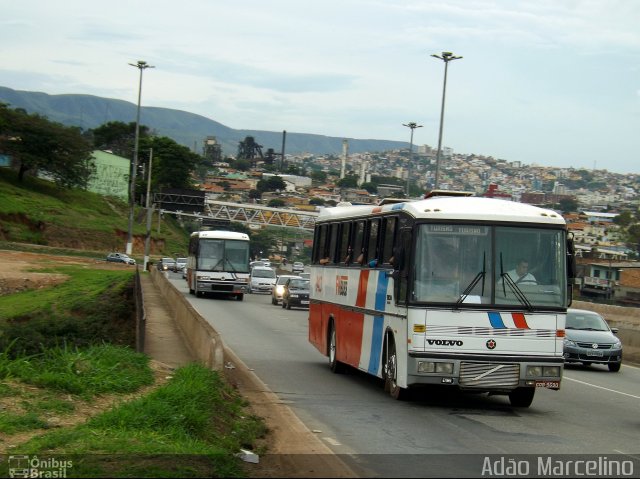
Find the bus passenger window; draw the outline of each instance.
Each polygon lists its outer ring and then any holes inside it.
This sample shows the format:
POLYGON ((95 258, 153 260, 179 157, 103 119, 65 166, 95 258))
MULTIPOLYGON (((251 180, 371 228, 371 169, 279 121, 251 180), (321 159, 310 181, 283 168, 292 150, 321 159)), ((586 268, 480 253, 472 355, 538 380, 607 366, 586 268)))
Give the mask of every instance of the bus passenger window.
POLYGON ((394 262, 395 256, 394 251, 395 247, 396 227, 397 224, 396 217, 388 217, 384 219, 383 230, 381 233, 383 243, 382 244, 382 259, 383 264, 388 264, 394 267, 394 262))
POLYGON ((358 255, 355 262, 361 265, 364 260, 365 233, 365 221, 357 221, 355 224, 355 229, 352 246, 353 246, 354 256, 357 252, 358 255))
POLYGON ((374 260, 377 265, 379 257, 379 251, 378 246, 380 219, 372 219, 369 223, 368 235, 367 254, 367 264, 374 260))

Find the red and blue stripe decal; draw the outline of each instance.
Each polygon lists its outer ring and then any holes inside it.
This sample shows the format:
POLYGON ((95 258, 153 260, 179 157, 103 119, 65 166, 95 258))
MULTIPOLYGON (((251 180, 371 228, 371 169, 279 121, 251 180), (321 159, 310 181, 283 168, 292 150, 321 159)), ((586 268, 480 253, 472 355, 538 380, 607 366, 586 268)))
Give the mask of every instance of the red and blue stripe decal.
MULTIPOLYGON (((490 323, 493 328, 498 329, 506 329, 508 328, 505 324, 502 318, 501 313, 497 312, 489 312, 488 314, 490 323)), ((529 325, 527 324, 526 319, 523 313, 517 313, 515 312, 510 314, 516 328, 521 329, 530 329, 529 325)))

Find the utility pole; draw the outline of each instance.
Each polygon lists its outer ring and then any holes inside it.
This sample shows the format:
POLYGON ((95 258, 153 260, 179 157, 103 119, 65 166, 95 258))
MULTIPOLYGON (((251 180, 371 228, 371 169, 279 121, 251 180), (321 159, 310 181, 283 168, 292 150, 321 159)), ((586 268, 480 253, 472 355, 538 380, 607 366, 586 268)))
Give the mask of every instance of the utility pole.
POLYGON ((414 122, 411 122, 407 124, 403 124, 403 126, 410 128, 411 131, 410 140, 409 157, 407 165, 407 172, 406 195, 409 199, 410 191, 410 167, 412 159, 412 155, 413 135, 415 129, 423 127, 414 122))

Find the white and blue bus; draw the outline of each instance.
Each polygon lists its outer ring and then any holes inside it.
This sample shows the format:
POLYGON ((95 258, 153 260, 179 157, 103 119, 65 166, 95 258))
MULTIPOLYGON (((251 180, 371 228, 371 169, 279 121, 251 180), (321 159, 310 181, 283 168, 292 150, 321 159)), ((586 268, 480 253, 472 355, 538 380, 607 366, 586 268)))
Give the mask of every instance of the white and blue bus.
POLYGON ((242 301, 245 293, 248 292, 250 267, 249 269, 250 247, 249 236, 244 233, 225 231, 199 231, 191 234, 189 244, 187 263, 187 279, 190 294, 201 295, 208 293, 219 293, 233 295, 238 300, 242 301))
POLYGON ((568 237, 565 219, 554 211, 510 201, 466 196, 435 196, 427 199, 373 206, 341 206, 323 209, 316 221, 312 258, 308 340, 327 357, 332 371, 340 372, 348 365, 383 379, 386 390, 396 399, 402 398, 409 389, 422 385, 447 385, 470 391, 508 395, 512 406, 529 407, 537 388, 559 389, 563 370, 563 343, 566 311, 570 301, 575 267, 572 240, 568 237))

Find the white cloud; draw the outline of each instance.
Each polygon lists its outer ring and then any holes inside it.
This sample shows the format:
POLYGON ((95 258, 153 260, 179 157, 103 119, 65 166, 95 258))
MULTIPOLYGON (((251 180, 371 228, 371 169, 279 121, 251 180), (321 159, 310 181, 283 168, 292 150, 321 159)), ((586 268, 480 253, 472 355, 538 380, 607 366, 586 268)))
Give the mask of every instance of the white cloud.
POLYGON ((138 71, 127 64, 142 59, 157 67, 144 73, 143 104, 197 112, 234 128, 295 131, 346 137, 406 140, 407 132, 402 123, 417 121, 425 127, 415 131, 414 144, 437 144, 444 64, 428 55, 450 50, 464 58, 449 65, 443 143, 460 152, 483 154, 531 163, 589 167, 607 157, 621 159, 610 166, 629 173, 638 169, 632 159, 640 147, 638 136, 638 60, 640 49, 640 2, 629 0, 515 0, 327 0, 320 2, 242 0, 238 2, 187 0, 178 5, 167 0, 42 2, 38 0, 25 0, 3 4, 4 20, 0 20, 1 86, 52 93, 85 93, 136 102, 138 71))

